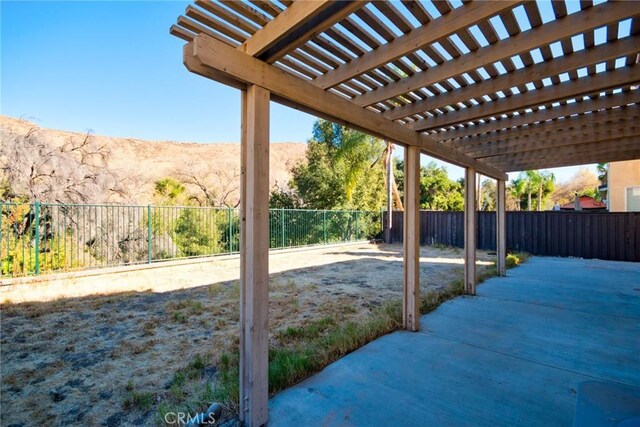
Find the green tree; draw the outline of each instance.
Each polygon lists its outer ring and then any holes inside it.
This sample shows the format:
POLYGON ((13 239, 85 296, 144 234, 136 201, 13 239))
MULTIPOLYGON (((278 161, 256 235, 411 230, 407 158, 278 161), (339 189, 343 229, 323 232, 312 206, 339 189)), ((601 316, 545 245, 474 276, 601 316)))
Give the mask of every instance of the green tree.
POLYGON ((510 188, 510 192, 514 197, 519 197, 520 207, 525 206, 530 211, 534 209, 532 203, 534 194, 537 200, 537 210, 541 211, 543 207, 545 199, 553 192, 555 184, 555 177, 553 173, 536 171, 529 170, 521 173, 518 178, 514 180, 510 188))
MULTIPOLYGON (((598 179, 600 184, 606 187, 608 184, 608 179, 609 163, 597 163, 598 179)), ((601 191, 597 188, 593 195, 594 198, 599 201, 606 200, 608 197, 608 190, 601 191)))
POLYGON ((602 194, 599 190, 598 188, 588 188, 590 189, 585 189, 580 192, 578 192, 578 196, 582 196, 585 195, 590 197, 598 201, 602 201, 602 194))
POLYGON ((218 216, 221 216, 223 225, 226 225, 226 218, 225 211, 210 210, 201 210, 197 208, 183 208, 180 212, 175 224, 174 231, 175 240, 182 256, 188 257, 219 253, 220 241, 219 243, 220 236, 218 230, 220 222, 218 216))
POLYGON ((527 187, 527 183, 525 179, 520 177, 511 182, 507 189, 509 197, 513 204, 512 210, 513 209, 520 211, 523 207, 523 197, 526 193, 527 187))
POLYGON ((179 181, 171 177, 167 177, 155 182, 154 197, 155 203, 162 206, 171 206, 185 204, 186 200, 186 187, 179 181))
POLYGON ((485 179, 481 184, 481 197, 480 210, 489 211, 495 211, 496 193, 496 184, 494 180, 489 179, 485 179))
MULTIPOLYGON (((381 169, 371 167, 384 149, 383 143, 364 134, 325 120, 319 120, 314 124, 313 137, 309 142, 306 155, 308 162, 293 167, 291 186, 295 191, 303 207, 314 209, 341 209, 378 210, 383 206, 385 197, 383 173, 381 169)), ((282 194, 276 193, 281 199, 282 194)))
MULTIPOLYGON (((445 167, 438 167, 435 162, 431 162, 420 168, 420 207, 424 209, 433 210, 442 210, 459 211, 464 209, 463 183, 451 180, 445 167)), ((404 162, 398 161, 396 168, 396 179, 399 185, 399 189, 403 194, 404 176, 404 162)))
POLYGON ((269 205, 270 208, 283 209, 296 209, 300 208, 300 201, 297 196, 296 192, 291 189, 284 189, 280 187, 276 184, 270 192, 269 205))
POLYGON ((609 164, 607 163, 598 163, 597 166, 598 175, 598 179, 602 185, 606 185, 608 182, 608 176, 609 164))

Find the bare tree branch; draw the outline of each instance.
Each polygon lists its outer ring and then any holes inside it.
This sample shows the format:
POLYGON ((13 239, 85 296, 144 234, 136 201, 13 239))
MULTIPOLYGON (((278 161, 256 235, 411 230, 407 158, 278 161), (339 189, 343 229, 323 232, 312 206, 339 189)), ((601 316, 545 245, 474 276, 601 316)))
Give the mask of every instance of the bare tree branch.
POLYGON ((11 194, 28 196, 32 200, 39 200, 43 202, 54 201, 62 203, 103 203, 114 193, 126 198, 127 192, 122 179, 106 167, 110 153, 106 145, 99 145, 89 132, 81 138, 70 137, 58 146, 42 137, 37 127, 31 127, 22 135, 5 128, 0 129, 1 142, 0 149, 0 170, 10 185, 11 194))

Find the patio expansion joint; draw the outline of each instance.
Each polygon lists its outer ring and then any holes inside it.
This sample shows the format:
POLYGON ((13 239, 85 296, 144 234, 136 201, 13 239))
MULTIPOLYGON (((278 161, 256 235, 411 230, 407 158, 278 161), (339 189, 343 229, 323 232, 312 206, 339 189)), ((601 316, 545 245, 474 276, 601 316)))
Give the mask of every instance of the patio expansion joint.
POLYGON ((574 312, 583 314, 605 316, 614 318, 618 318, 632 320, 639 320, 638 317, 623 315, 612 313, 608 313, 590 310, 585 310, 577 309, 566 307, 560 307, 553 305, 528 301, 523 301, 515 299, 507 298, 502 298, 480 295, 478 295, 473 298, 483 298, 483 299, 499 301, 516 303, 548 308, 557 310, 574 312))
POLYGON ((446 340, 471 347, 507 357, 521 361, 562 371, 573 374, 585 377, 585 378, 627 386, 636 387, 638 386, 635 384, 617 381, 609 378, 604 378, 577 371, 546 363, 536 361, 531 359, 518 356, 508 353, 495 350, 479 345, 475 344, 449 336, 428 331, 421 330, 416 332, 427 336, 431 336, 446 340))

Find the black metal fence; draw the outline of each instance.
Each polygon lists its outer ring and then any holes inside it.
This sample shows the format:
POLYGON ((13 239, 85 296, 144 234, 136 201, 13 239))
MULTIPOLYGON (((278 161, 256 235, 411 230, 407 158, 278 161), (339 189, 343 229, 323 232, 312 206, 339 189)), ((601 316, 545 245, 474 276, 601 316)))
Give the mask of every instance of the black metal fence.
MULTIPOLYGON (((512 251, 523 251, 535 255, 569 257, 594 258, 606 260, 633 261, 640 262, 640 213, 606 213, 546 211, 542 212, 506 212, 507 236, 507 250, 512 251)), ((421 211, 420 234, 420 244, 439 244, 457 247, 464 247, 464 212, 421 211)), ((478 249, 496 250, 496 212, 478 212, 477 241, 478 249)), ((402 242, 403 230, 403 212, 393 212, 391 236, 393 242, 402 242)))

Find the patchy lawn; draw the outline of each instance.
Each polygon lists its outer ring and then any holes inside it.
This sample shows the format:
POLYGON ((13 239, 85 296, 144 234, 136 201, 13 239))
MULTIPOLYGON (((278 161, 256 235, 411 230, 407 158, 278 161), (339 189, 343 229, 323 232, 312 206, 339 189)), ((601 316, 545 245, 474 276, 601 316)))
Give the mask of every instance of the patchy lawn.
MULTIPOLYGON (((224 401, 226 418, 232 417, 236 408, 233 396, 237 391, 235 367, 238 341, 238 282, 228 278, 238 276, 238 259, 212 262, 220 274, 209 275, 224 281, 187 289, 123 293, 103 296, 72 298, 40 303, 5 304, 1 305, 1 425, 157 425, 163 423, 162 415, 171 410, 203 411, 212 401, 224 401)), ((399 300, 402 294, 402 246, 363 244, 270 255, 270 264, 277 273, 271 275, 269 322, 271 347, 272 391, 283 387, 378 335, 396 327, 399 300), (329 351, 319 359, 318 351, 329 351)), ((460 249, 423 247, 421 251, 421 285, 424 311, 440 300, 433 291, 444 291, 450 283, 460 282, 463 269, 463 255, 460 249)), ((495 257, 478 250, 480 273, 490 271, 495 257)), ((162 275, 162 268, 153 274, 162 275)))

